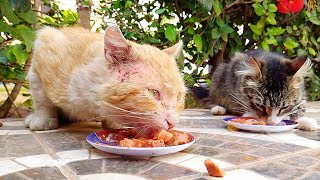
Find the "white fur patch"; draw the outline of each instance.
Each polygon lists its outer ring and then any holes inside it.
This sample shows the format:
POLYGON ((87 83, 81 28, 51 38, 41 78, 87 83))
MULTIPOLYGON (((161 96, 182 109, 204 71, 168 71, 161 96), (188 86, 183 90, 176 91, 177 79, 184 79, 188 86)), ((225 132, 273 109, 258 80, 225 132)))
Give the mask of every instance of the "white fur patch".
POLYGON ((219 105, 215 106, 211 109, 211 113, 214 115, 225 115, 226 113, 226 108, 225 108, 221 106, 217 106, 219 105))
POLYGON ((298 119, 295 121, 299 123, 299 124, 297 128, 302 130, 311 131, 317 130, 318 127, 317 122, 315 119, 306 117, 302 117, 298 119))

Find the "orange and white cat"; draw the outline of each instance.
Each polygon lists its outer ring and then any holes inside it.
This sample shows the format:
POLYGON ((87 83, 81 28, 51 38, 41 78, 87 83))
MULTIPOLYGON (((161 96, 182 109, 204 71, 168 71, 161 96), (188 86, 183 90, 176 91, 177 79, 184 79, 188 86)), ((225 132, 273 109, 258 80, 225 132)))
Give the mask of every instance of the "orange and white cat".
POLYGON ((125 39, 117 25, 107 27, 105 34, 93 33, 78 27, 71 27, 59 29, 48 27, 39 30, 35 44, 31 67, 28 75, 33 99, 34 112, 27 117, 25 121, 27 127, 33 130, 46 130, 58 128, 58 112, 62 112, 73 120, 87 121, 101 119, 103 125, 110 127, 125 126, 168 129, 178 124, 179 113, 183 110, 186 90, 183 79, 176 64, 175 58, 179 55, 182 48, 182 42, 163 50, 149 45, 140 45, 125 39))

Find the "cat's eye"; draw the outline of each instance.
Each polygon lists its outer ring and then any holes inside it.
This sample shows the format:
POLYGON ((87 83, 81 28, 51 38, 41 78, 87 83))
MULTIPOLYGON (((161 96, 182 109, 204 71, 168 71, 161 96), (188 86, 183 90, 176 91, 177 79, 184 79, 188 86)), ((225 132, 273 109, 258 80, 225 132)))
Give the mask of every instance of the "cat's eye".
POLYGON ((177 96, 177 99, 178 101, 181 100, 182 97, 182 93, 180 91, 177 96))
POLYGON ((153 97, 158 100, 160 100, 160 92, 154 89, 148 89, 148 90, 153 97))

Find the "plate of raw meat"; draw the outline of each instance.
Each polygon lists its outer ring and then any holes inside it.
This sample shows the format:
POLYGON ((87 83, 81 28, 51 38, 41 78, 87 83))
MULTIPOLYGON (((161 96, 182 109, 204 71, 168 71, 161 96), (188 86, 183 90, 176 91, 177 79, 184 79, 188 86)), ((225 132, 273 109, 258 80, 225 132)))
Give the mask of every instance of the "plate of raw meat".
POLYGON ((246 117, 227 117, 229 118, 225 118, 224 121, 228 126, 230 126, 234 127, 238 129, 256 132, 270 133, 287 131, 292 130, 299 125, 298 124, 298 123, 292 120, 282 120, 279 124, 273 125, 269 125, 262 121, 256 118, 246 117))
POLYGON ((90 144, 96 148, 105 152, 116 154, 124 156, 140 156, 144 157, 157 156, 164 155, 181 151, 191 146, 195 142, 195 138, 191 134, 180 131, 174 130, 158 130, 153 133, 150 138, 137 138, 137 133, 135 129, 131 128, 124 129, 103 130, 91 133, 86 139, 90 144))

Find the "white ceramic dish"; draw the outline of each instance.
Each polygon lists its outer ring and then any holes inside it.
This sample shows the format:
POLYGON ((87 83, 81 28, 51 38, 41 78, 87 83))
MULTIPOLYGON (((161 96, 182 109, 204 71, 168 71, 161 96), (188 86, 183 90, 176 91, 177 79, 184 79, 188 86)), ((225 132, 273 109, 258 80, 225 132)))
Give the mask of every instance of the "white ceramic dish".
MULTIPOLYGON (((101 135, 102 134, 106 133, 106 134, 111 132, 107 130, 103 131, 95 132, 87 136, 86 140, 93 146, 98 149, 102 151, 106 152, 123 156, 131 156, 142 157, 159 156, 173 153, 181 151, 189 147, 195 142, 195 138, 190 134, 188 134, 191 140, 189 143, 184 144, 175 146, 159 147, 138 148, 126 147, 122 147, 118 146, 118 143, 112 142, 107 142, 100 139, 97 134, 101 135)), ((113 131, 115 130, 110 130, 113 131)))
POLYGON ((228 117, 230 118, 225 118, 223 121, 228 125, 230 125, 239 129, 249 131, 255 132, 270 133, 274 133, 287 131, 292 130, 299 125, 298 124, 298 123, 294 121, 290 120, 285 120, 281 121, 286 123, 286 125, 251 125, 236 123, 230 121, 233 119, 238 117, 228 117))

